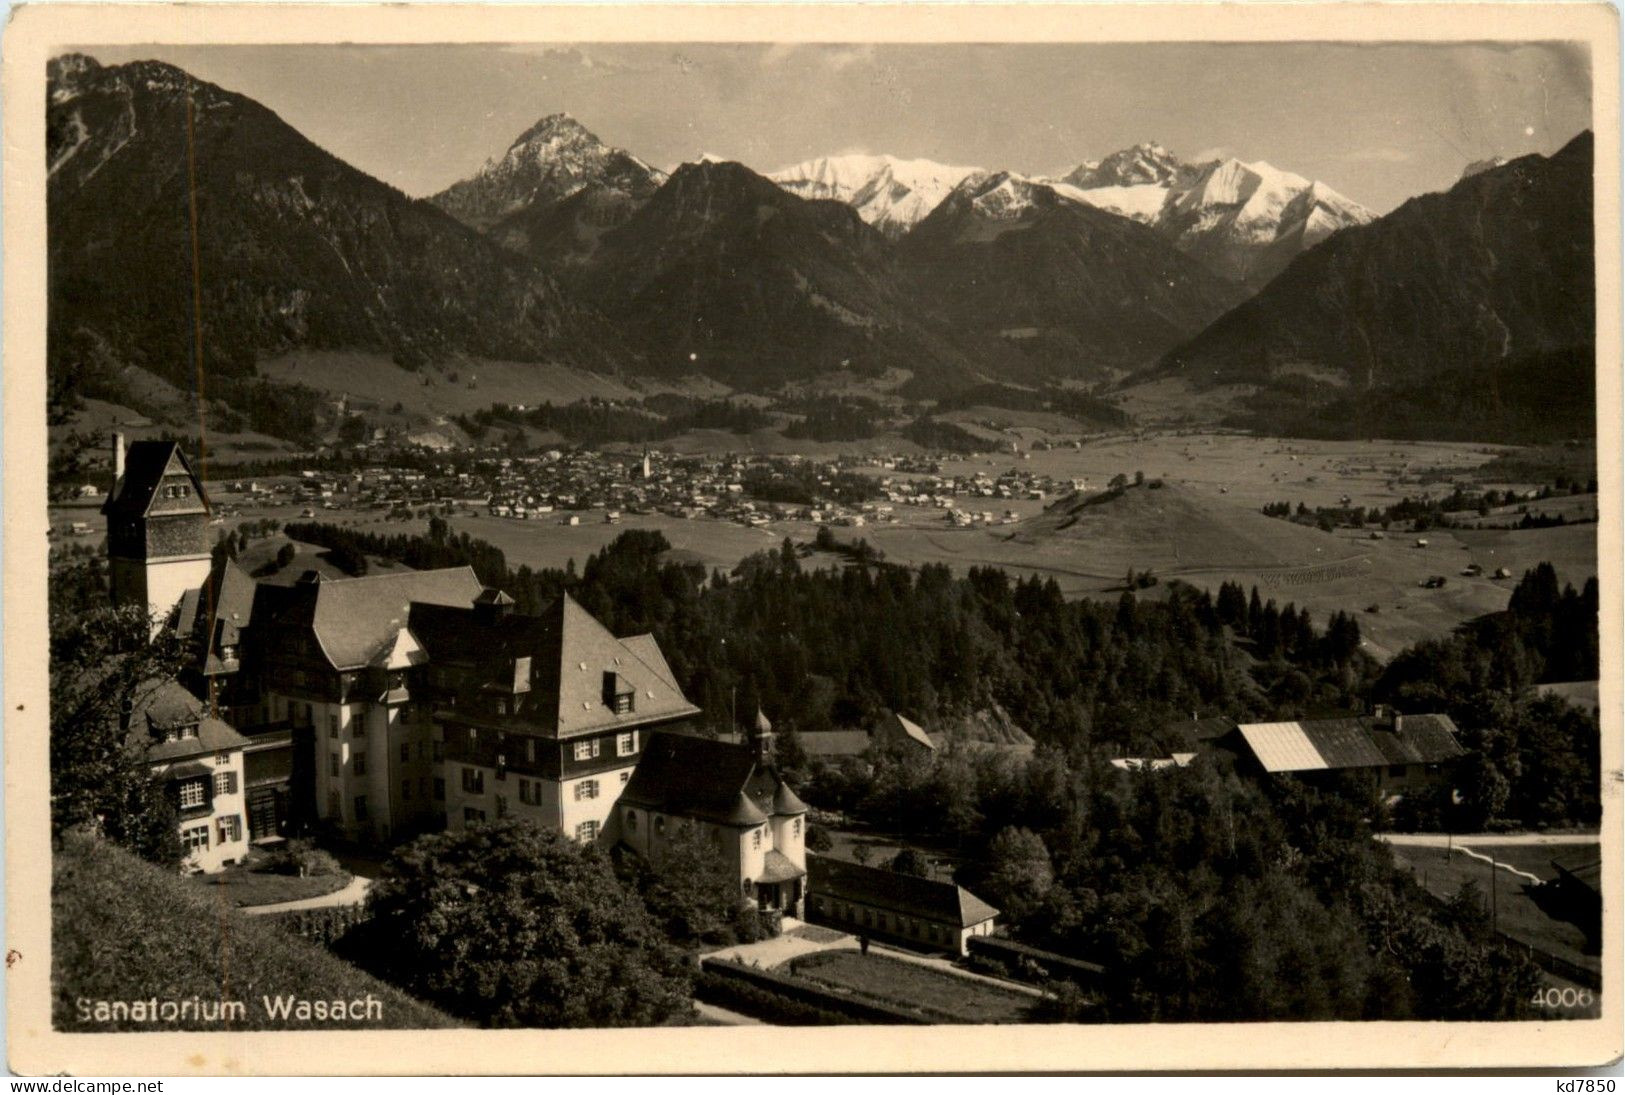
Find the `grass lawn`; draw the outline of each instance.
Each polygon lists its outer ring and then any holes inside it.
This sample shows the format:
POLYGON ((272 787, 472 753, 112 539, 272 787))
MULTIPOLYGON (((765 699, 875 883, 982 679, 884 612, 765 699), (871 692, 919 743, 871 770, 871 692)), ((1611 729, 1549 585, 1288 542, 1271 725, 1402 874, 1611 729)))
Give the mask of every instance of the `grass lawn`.
POLYGON ((256 870, 252 866, 236 865, 214 874, 191 875, 189 881, 212 899, 236 907, 250 907, 321 896, 337 891, 350 883, 352 876, 346 871, 328 875, 301 877, 256 870))
POLYGON ((1556 878, 1558 873, 1551 865, 1552 858, 1572 854, 1581 849, 1575 845, 1509 845, 1479 842, 1475 840, 1468 845, 1475 851, 1491 857, 1514 868, 1534 875, 1544 881, 1556 878))
MULTIPOLYGON (((1456 851, 1446 854, 1443 849, 1395 846, 1392 850, 1397 860, 1408 865, 1425 887, 1437 897, 1447 900, 1454 896, 1466 881, 1475 882, 1488 902, 1492 877, 1495 885, 1495 910, 1498 927, 1506 935, 1585 967, 1600 970, 1600 956, 1594 951, 1588 953, 1585 932, 1575 924, 1549 916, 1530 895, 1531 884, 1517 876, 1456 851)), ((1548 849, 1524 848, 1521 852, 1544 851, 1548 849)))
POLYGON ((984 1023, 1013 1023, 1026 1021, 1036 998, 898 959, 847 951, 827 951, 798 958, 779 970, 858 997, 873 999, 914 1010, 940 1022, 971 1024, 984 1023))

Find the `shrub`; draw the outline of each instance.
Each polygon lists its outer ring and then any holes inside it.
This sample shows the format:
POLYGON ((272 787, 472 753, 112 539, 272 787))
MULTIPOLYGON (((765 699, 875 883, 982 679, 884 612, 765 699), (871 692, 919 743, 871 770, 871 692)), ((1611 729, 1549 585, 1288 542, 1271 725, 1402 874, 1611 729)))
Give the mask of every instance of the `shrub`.
POLYGON ((247 914, 224 910, 206 892, 172 872, 144 862, 106 840, 70 834, 53 850, 52 947, 53 1017, 56 1029, 74 1031, 225 1029, 331 1029, 335 1026, 413 1029, 458 1026, 454 1019, 374 978, 314 944, 247 914), (195 996, 204 1003, 239 998, 248 1006, 242 1022, 224 1024, 196 1018, 154 1022, 123 1020, 104 1022, 80 1017, 78 1000, 187 1000, 195 996), (330 1022, 269 1017, 258 1000, 263 994, 312 1000, 349 999, 370 994, 382 1002, 383 1020, 330 1022))
POLYGON ((329 853, 306 840, 291 840, 279 849, 270 853, 263 862, 264 869, 274 873, 302 877, 314 877, 329 876, 341 873, 343 869, 336 859, 329 853))

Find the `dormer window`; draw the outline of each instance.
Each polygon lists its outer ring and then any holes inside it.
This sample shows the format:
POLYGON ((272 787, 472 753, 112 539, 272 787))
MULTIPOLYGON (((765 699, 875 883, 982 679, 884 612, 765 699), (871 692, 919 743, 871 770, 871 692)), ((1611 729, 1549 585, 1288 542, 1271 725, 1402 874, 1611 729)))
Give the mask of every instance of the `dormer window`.
POLYGON ((631 683, 615 671, 606 671, 603 675, 603 703, 617 714, 633 713, 635 707, 635 690, 631 683))

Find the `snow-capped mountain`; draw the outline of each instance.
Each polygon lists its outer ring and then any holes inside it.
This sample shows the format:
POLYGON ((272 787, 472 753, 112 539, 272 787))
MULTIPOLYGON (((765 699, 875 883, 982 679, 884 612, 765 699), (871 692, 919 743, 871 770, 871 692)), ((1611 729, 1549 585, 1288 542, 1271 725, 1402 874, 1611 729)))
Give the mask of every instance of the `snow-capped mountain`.
POLYGON ((931 212, 958 183, 981 169, 972 167, 951 166, 924 159, 907 160, 887 155, 852 154, 814 159, 771 173, 768 177, 793 194, 806 199, 838 200, 852 206, 865 221, 893 238, 901 236, 931 212))
POLYGON ((1166 188, 1188 180, 1199 169, 1185 163, 1160 144, 1143 143, 1114 153, 1102 160, 1085 162, 1058 180, 1082 189, 1154 185, 1166 188))
POLYGON ((557 204, 591 184, 641 200, 649 196, 665 179, 665 174, 623 150, 609 146, 569 115, 560 113, 544 117, 517 138, 502 157, 488 160, 473 177, 456 183, 430 200, 463 222, 482 230, 519 211, 557 204))
POLYGON ((1340 228, 1370 222, 1373 214, 1325 185, 1261 162, 1246 163, 1233 158, 1198 164, 1187 164, 1158 144, 1140 144, 1095 162, 1086 162, 1053 183, 1061 193, 1152 226, 1223 275, 1253 285, 1261 285, 1281 270, 1294 256, 1340 228))

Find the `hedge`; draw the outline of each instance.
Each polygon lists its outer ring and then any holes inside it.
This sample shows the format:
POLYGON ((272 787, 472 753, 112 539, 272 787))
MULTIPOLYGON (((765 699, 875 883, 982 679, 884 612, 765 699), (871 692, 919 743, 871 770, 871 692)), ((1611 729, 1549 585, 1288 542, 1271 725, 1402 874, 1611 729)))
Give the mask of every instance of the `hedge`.
POLYGON ((139 859, 110 842, 86 835, 69 835, 54 849, 52 901, 53 1025, 60 1030, 76 1032, 171 1030, 417 1029, 463 1026, 457 1020, 360 970, 318 946, 244 912, 228 908, 180 876, 139 859), (343 1003, 371 997, 381 1006, 382 1018, 273 1017, 263 1002, 266 998, 343 1003), (243 1004, 242 1013, 221 1018, 221 1001, 243 1004), (107 1014, 98 1017, 97 1003, 107 1004, 107 1014))
POLYGON ((701 961, 702 978, 708 974, 748 985, 759 992, 776 996, 783 1002, 788 1002, 818 1011, 832 1012, 845 1017, 837 1022, 902 1025, 930 1025, 931 1021, 912 1011, 871 1000, 862 1000, 833 991, 808 981, 731 961, 706 958, 701 961))
POLYGON ((991 959, 1005 968, 1011 976, 1030 981, 1035 978, 1021 976, 1023 969, 1035 966, 1047 977, 1072 981, 1081 986, 1097 984, 1105 977, 1106 971, 1103 966, 994 936, 972 936, 967 943, 971 957, 991 959))
POLYGON ((740 1012, 776 1025, 795 1026, 852 1025, 859 1022, 839 1012, 790 998, 777 988, 771 989, 757 985, 748 979, 723 975, 703 965, 694 983, 694 994, 696 999, 740 1012))

